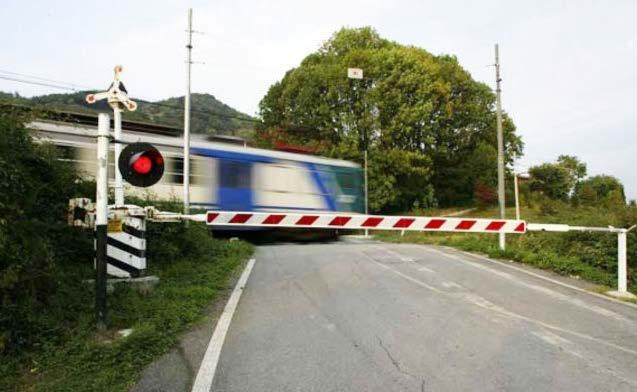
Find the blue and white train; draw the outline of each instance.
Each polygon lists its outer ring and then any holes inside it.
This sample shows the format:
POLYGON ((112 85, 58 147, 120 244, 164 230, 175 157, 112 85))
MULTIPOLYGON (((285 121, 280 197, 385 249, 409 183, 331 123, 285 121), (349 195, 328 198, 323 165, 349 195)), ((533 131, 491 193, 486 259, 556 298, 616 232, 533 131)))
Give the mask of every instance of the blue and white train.
MULTIPOLYGON (((362 171, 359 165, 352 162, 289 152, 260 149, 233 144, 208 141, 202 137, 193 140, 191 144, 191 205, 207 210, 252 211, 288 211, 345 212, 362 213, 364 209, 362 171)), ((166 158, 165 173, 159 183, 144 189, 126 186, 125 195, 149 196, 161 199, 182 199, 183 168, 182 139, 178 137, 152 133, 153 126, 144 125, 144 131, 139 131, 139 123, 123 123, 123 141, 128 142, 145 141, 156 146, 166 158)), ((54 143, 60 151, 62 158, 71 161, 87 176, 93 176, 95 171, 95 141, 96 129, 94 125, 66 121, 36 120, 28 125, 37 139, 54 143)), ((110 159, 109 176, 114 177, 113 159, 110 159)))

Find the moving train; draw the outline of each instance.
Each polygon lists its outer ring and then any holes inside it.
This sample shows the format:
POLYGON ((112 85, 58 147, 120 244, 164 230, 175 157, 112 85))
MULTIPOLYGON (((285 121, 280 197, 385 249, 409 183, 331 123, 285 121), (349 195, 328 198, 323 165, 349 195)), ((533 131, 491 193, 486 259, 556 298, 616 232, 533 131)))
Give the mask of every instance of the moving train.
MULTIPOLYGON (((203 135, 194 135, 191 144, 191 205, 195 208, 210 210, 253 211, 289 211, 340 212, 362 213, 364 208, 362 170, 357 163, 291 152, 253 148, 238 144, 231 138, 225 142, 207 140, 203 135)), ((126 184, 125 194, 162 199, 181 199, 183 195, 183 145, 177 129, 139 123, 123 122, 123 141, 128 142, 144 141, 153 144, 165 157, 165 174, 158 183, 148 188, 136 188, 126 184)), ((36 139, 53 143, 59 149, 61 158, 70 161, 87 177, 94 176, 96 165, 96 117, 73 114, 63 120, 37 120, 29 123, 28 127, 36 139)), ((114 181, 114 160, 112 154, 109 160, 109 180, 114 181)))

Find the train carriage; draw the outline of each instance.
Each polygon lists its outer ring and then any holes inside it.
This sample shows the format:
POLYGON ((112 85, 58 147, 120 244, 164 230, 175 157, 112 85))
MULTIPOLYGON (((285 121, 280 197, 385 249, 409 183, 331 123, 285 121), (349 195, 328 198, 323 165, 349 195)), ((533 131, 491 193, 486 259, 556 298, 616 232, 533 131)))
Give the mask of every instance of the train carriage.
MULTIPOLYGON (((362 213, 364 209, 362 171, 359 165, 352 162, 284 151, 268 150, 206 140, 202 137, 191 142, 191 203, 194 208, 242 211, 298 211, 362 213)), ((149 129, 139 130, 140 123, 123 122, 123 138, 125 142, 144 141, 155 145, 165 157, 166 167, 164 176, 158 183, 148 188, 142 189, 126 185, 125 194, 145 197, 150 196, 160 199, 181 199, 183 194, 183 145, 180 137, 151 132, 155 126, 144 125, 149 129)), ((95 128, 83 114, 84 124, 44 120, 33 121, 28 125, 37 140, 53 142, 60 150, 62 159, 70 161, 87 177, 93 176, 95 171, 95 128)), ((111 155, 109 171, 110 179, 114 180, 114 163, 111 155)), ((161 131, 166 127, 155 127, 161 131)))

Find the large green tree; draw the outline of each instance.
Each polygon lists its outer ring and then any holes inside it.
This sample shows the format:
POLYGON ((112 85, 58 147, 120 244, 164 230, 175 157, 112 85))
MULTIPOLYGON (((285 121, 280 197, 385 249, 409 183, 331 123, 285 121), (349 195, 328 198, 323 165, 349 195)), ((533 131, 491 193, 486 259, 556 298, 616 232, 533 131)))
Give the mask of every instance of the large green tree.
MULTIPOLYGON (((370 156, 370 205, 376 210, 406 209, 431 204, 437 199, 443 206, 470 202, 477 181, 489 186, 495 185, 496 155, 491 153, 496 145, 494 95, 489 87, 472 79, 469 73, 461 67, 455 57, 446 55, 435 56, 423 49, 399 44, 382 38, 370 27, 354 29, 341 29, 316 52, 307 56, 298 67, 288 71, 282 80, 272 85, 260 104, 260 113, 263 123, 257 135, 260 141, 267 144, 274 128, 276 135, 294 143, 314 146, 319 152, 361 161, 363 149, 368 148, 370 156), (347 67, 363 68, 363 80, 347 79, 347 67), (492 171, 493 175, 475 171, 477 167, 492 171), (476 154, 486 150, 489 154, 476 154)), ((522 143, 510 118, 504 115, 507 164, 522 154, 522 143)))

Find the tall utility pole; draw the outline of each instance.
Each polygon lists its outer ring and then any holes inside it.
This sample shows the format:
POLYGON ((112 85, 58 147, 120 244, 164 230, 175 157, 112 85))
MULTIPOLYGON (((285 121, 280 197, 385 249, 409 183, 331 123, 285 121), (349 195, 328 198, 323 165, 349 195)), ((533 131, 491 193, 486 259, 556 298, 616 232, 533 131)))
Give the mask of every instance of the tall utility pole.
POLYGON ((183 178, 184 200, 183 199, 184 214, 189 214, 190 198, 190 192, 189 188, 190 182, 190 117, 191 104, 190 99, 191 75, 191 68, 192 62, 191 58, 192 48, 192 8, 189 8, 188 13, 188 21, 186 53, 186 76, 187 74, 186 90, 184 102, 184 127, 183 178))
MULTIPOLYGON (((363 130, 363 140, 364 162, 364 203, 365 215, 369 215, 368 206, 368 139, 367 130, 363 130)), ((363 79, 363 70, 358 68, 348 68, 348 79, 352 80, 356 79, 361 80, 363 79)), ((365 237, 369 237, 369 233, 368 229, 365 229, 365 237)), ((354 90, 357 94, 356 86, 354 86, 354 90)), ((358 125, 356 129, 359 129, 358 125)))
MULTIPOLYGON (((505 195, 504 172, 504 146, 502 122, 501 90, 500 84, 501 82, 500 74, 499 51, 499 45, 495 43, 495 60, 496 82, 497 112, 497 133, 498 155, 497 161, 498 167, 498 193, 500 216, 501 219, 505 219, 505 195)), ((505 233, 499 233, 499 245, 501 250, 505 250, 505 233)))

